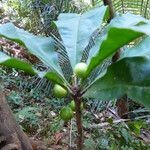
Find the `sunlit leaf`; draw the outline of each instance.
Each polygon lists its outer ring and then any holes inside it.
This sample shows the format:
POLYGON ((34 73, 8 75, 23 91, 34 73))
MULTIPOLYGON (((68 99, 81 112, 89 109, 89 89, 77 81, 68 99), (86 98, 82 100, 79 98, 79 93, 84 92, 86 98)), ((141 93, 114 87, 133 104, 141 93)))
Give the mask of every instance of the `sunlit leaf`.
POLYGON ((61 77, 62 73, 58 63, 58 59, 57 54, 55 50, 54 43, 52 39, 53 38, 48 37, 36 36, 30 33, 16 27, 11 23, 5 23, 7 24, 0 25, 0 37, 4 37, 11 40, 21 44, 22 45, 26 47, 29 51, 30 52, 35 55, 45 64, 51 68, 51 70, 53 70, 57 76, 61 77))
POLYGON ((0 52, 0 65, 6 66, 8 67, 17 69, 22 70, 26 73, 30 74, 31 75, 36 75, 36 74, 41 78, 47 78, 48 80, 56 82, 60 84, 63 84, 63 80, 58 76, 57 75, 55 72, 51 71, 44 71, 42 72, 35 69, 32 65, 33 64, 30 64, 22 60, 16 59, 18 58, 13 58, 7 55, 2 52, 0 52))
POLYGON ((102 100, 111 100, 115 98, 118 98, 126 94, 131 98, 136 101, 140 102, 145 105, 145 106, 150 108, 150 101, 149 103, 150 95, 150 60, 145 57, 135 57, 131 58, 125 58, 113 64, 109 67, 107 72, 103 77, 96 80, 93 84, 89 89, 85 95, 87 97, 98 98, 102 100))
POLYGON ((72 67, 74 68, 74 67, 81 59, 82 53, 85 47, 87 46, 90 39, 91 35, 102 23, 107 7, 103 6, 99 8, 96 8, 90 11, 83 14, 77 14, 73 13, 67 14, 60 14, 58 18, 58 21, 55 22, 57 26, 62 39, 68 55, 71 62, 72 67))
POLYGON ((93 56, 88 67, 87 73, 87 77, 93 69, 97 66, 101 64, 106 58, 112 57, 115 52, 120 48, 125 45, 137 38, 145 34, 148 35, 150 35, 150 21, 147 20, 139 16, 138 16, 131 14, 125 14, 121 15, 118 15, 115 17, 107 28, 107 32, 104 34, 102 39, 103 41, 100 46, 99 50, 97 51, 96 55, 93 56))

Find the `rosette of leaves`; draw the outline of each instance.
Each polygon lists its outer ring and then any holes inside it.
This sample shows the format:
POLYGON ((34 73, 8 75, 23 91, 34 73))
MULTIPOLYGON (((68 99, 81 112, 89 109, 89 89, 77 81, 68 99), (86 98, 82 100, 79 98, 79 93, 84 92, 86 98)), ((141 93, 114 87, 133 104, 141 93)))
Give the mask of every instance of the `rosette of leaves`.
POLYGON ((138 16, 131 14, 117 14, 112 21, 108 24, 105 22, 107 14, 107 7, 104 6, 94 9, 82 14, 68 13, 60 14, 55 24, 61 37, 61 41, 55 38, 49 37, 36 36, 16 27, 11 23, 4 24, 0 26, 0 36, 7 38, 21 44, 27 48, 29 52, 37 56, 49 69, 46 71, 39 71, 30 64, 24 61, 8 56, 0 51, 0 65, 17 68, 23 70, 32 75, 38 74, 40 78, 46 78, 51 81, 62 86, 62 87, 66 89, 75 102, 76 108, 76 117, 78 124, 78 149, 82 149, 82 133, 81 112, 80 107, 83 97, 94 98, 98 98, 102 100, 111 100, 120 97, 125 94, 132 99, 150 108, 150 49, 150 21, 138 16), (73 72, 74 67, 81 62, 87 63, 87 70, 83 78, 78 78, 73 72), (121 55, 117 62, 111 64, 109 61, 112 57, 120 48, 123 48, 121 55), (130 48, 126 46, 131 42, 142 37, 142 40, 138 44, 130 48))

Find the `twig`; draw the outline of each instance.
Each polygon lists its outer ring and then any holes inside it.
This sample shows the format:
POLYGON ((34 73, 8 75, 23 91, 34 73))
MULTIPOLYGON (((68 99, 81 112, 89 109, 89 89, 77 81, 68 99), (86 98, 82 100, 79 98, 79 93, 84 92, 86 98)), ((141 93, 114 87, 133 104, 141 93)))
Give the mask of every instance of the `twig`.
POLYGON ((72 118, 70 122, 70 127, 69 140, 69 149, 71 150, 72 144, 72 118))
MULTIPOLYGON (((86 128, 100 128, 105 127, 111 125, 110 123, 106 122, 98 124, 93 124, 86 128)), ((131 121, 131 119, 116 119, 118 120, 114 120, 112 123, 112 124, 123 123, 124 123, 124 125, 128 128, 127 124, 125 122, 131 121)), ((145 115, 147 116, 143 116, 134 118, 134 120, 142 119, 150 117, 150 115, 145 115)))
POLYGON ((138 139, 141 140, 146 144, 150 144, 150 140, 137 135, 133 132, 130 133, 138 139))
MULTIPOLYGON (((105 127, 110 125, 110 123, 106 122, 98 124, 93 124, 88 127, 89 128, 100 128, 105 127)), ((117 124, 118 123, 130 121, 130 119, 120 119, 118 120, 114 120, 112 124, 117 124)))

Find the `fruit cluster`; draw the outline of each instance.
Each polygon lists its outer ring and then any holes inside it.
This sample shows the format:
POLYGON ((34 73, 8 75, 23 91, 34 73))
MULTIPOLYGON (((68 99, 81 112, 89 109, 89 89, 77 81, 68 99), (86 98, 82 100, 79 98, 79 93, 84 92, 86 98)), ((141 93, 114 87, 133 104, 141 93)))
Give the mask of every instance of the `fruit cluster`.
MULTIPOLYGON (((67 121, 70 120, 73 116, 75 110, 76 112, 76 107, 75 102, 73 99, 70 104, 68 105, 70 106, 64 106, 60 111, 60 115, 61 119, 65 120, 63 121, 67 121)), ((80 63, 79 63, 75 66, 74 71, 74 73, 77 77, 82 78, 84 77, 87 70, 87 64, 86 64, 82 62, 80 63)), ((57 84, 54 87, 54 93, 55 97, 59 98, 63 98, 67 96, 67 90, 63 87, 57 84)), ((80 109, 83 110, 83 101, 80 106, 80 109)))

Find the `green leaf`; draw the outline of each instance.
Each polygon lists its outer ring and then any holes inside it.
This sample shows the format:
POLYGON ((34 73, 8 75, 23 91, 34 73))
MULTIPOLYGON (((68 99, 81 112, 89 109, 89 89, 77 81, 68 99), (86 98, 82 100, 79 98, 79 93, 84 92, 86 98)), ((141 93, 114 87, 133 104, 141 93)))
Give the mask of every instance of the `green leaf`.
POLYGON ((131 48, 128 48, 123 51, 120 57, 121 57, 121 59, 125 57, 136 57, 140 56, 138 57, 142 56, 150 58, 150 37, 145 38, 142 42, 141 42, 137 45, 131 48))
POLYGON ((90 11, 83 14, 74 14, 76 13, 68 14, 60 14, 58 18, 58 21, 55 22, 57 26, 67 52, 73 68, 74 68, 75 65, 80 62, 82 54, 83 51, 88 44, 92 33, 102 24, 103 20, 107 7, 103 6, 99 8, 96 8, 90 11))
POLYGON ((45 78, 44 77, 48 79, 49 80, 53 81, 61 85, 63 85, 63 82, 62 77, 61 79, 58 75, 57 77, 57 73, 51 71, 43 72, 37 70, 32 67, 32 65, 24 61, 20 60, 16 58, 13 58, 7 55, 2 52, 0 52, 0 65, 6 66, 12 68, 14 68, 22 70, 27 73, 31 75, 36 75, 36 74, 40 76, 41 78, 45 78))
POLYGON ((52 38, 48 37, 36 36, 23 30, 16 27, 11 23, 5 23, 7 24, 0 25, 0 37, 4 37, 11 40, 21 44, 22 45, 26 47, 29 51, 30 52, 38 57, 42 62, 48 66, 55 72, 59 75, 56 76, 60 76, 62 75, 60 67, 58 63, 58 59, 56 51, 55 52, 54 41, 53 42, 52 38))
POLYGON ((51 71, 47 71, 49 72, 42 72, 43 76, 44 77, 51 81, 53 81, 53 82, 64 86, 64 83, 66 87, 66 84, 65 84, 63 79, 56 74, 58 73, 51 71))
POLYGON ((27 73, 32 74, 30 75, 35 75, 36 73, 32 67, 32 65, 28 63, 15 58, 12 58, 1 52, 0 53, 0 65, 6 66, 12 68, 20 69, 26 72, 27 73))
POLYGON ((106 59, 113 56, 113 55, 118 49, 132 41, 137 38, 143 35, 143 34, 150 35, 150 21, 147 20, 139 16, 138 16, 131 14, 125 14, 121 15, 118 15, 115 17, 107 28, 107 32, 106 33, 103 37, 102 40, 103 40, 98 51, 97 51, 96 55, 93 56, 89 64, 88 69, 86 75, 87 77, 91 72, 91 71, 99 65, 106 59))
POLYGON ((122 128, 120 132, 121 132, 121 134, 125 140, 127 144, 128 142, 129 144, 130 138, 130 134, 129 134, 127 129, 126 128, 122 128))
POLYGON ((141 131, 141 128, 143 128, 144 122, 141 120, 135 121, 137 120, 134 121, 129 123, 129 127, 131 131, 138 135, 140 135, 141 131))
POLYGON ((149 103, 150 95, 150 60, 145 57, 134 57, 132 58, 124 58, 121 60, 111 65, 108 69, 107 73, 101 78, 100 78, 94 82, 85 95, 87 97, 97 98, 98 97, 103 100, 110 100, 114 98, 118 98, 126 94, 131 98, 136 101, 140 102, 145 105, 145 106, 150 108, 150 101, 149 103))

